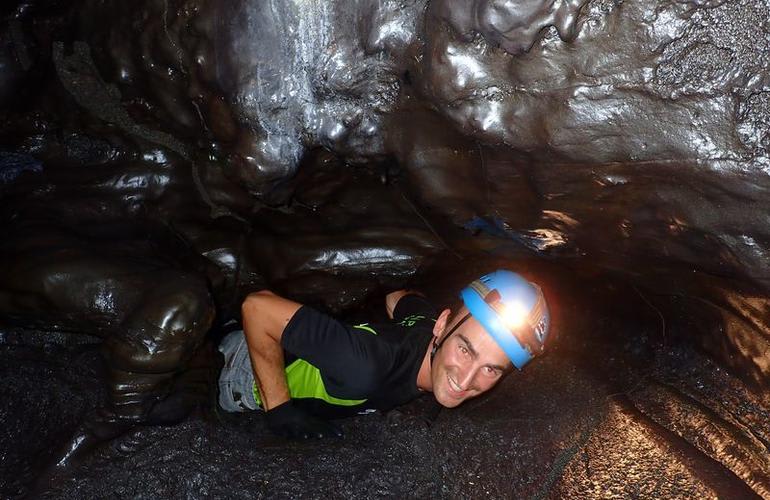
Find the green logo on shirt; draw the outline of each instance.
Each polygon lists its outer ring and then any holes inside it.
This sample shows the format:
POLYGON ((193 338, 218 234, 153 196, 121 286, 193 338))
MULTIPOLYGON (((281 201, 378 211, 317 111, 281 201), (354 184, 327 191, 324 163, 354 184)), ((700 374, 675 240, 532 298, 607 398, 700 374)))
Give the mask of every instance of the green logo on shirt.
POLYGON ((406 316, 399 324, 399 325, 408 327, 412 327, 413 326, 418 322, 427 318, 423 315, 409 315, 411 316, 406 316))

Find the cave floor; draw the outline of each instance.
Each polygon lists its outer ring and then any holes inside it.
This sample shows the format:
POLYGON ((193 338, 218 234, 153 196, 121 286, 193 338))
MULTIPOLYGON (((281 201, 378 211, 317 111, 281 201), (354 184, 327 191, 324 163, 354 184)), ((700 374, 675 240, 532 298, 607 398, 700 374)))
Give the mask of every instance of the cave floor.
MULTIPOLYGON (((767 396, 749 391, 736 379, 703 356, 681 345, 654 346, 641 337, 589 356, 598 349, 556 350, 523 372, 510 375, 492 393, 454 410, 439 410, 429 396, 386 415, 376 413, 341 421, 346 436, 342 440, 287 442, 269 435, 260 414, 222 414, 208 408, 173 427, 142 427, 95 452, 84 464, 41 496, 52 498, 366 498, 378 496, 433 498, 748 498, 755 494, 770 499, 770 402, 767 396)), ((8 331, 0 333, 1 421, 0 498, 24 497, 42 462, 68 436, 86 413, 93 410, 106 396, 97 344, 60 334, 8 331)))

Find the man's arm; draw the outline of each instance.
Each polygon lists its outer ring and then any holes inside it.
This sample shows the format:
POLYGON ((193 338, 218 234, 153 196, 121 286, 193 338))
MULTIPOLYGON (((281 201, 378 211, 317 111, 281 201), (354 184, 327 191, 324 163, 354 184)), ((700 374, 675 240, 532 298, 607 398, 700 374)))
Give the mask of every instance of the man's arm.
POLYGON ((283 349, 281 341, 286 326, 302 305, 265 290, 248 295, 242 306, 242 320, 253 371, 264 409, 268 426, 276 434, 292 438, 301 438, 333 436, 342 437, 342 431, 332 424, 307 414, 292 403, 285 373, 283 349))
POLYGON ((401 289, 390 293, 386 295, 385 299, 386 309, 388 316, 391 320, 395 318, 393 315, 396 307, 400 299, 407 295, 415 294, 416 295, 424 296, 423 294, 417 291, 405 289, 401 289))
POLYGON ((283 349, 281 345, 281 337, 288 322, 302 305, 281 297, 267 290, 263 290, 248 295, 242 305, 242 321, 251 361, 264 409, 269 410, 288 401, 290 397, 285 373, 283 349))

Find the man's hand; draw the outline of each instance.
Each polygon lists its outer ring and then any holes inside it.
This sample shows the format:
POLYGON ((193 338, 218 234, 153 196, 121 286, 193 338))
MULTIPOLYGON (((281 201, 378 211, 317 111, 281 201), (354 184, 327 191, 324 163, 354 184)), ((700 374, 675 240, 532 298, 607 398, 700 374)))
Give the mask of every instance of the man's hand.
POLYGON ((340 428, 331 423, 313 416, 307 413, 297 406, 294 405, 292 399, 285 402, 266 412, 267 425, 273 433, 291 439, 302 439, 332 437, 342 438, 343 434, 340 428))

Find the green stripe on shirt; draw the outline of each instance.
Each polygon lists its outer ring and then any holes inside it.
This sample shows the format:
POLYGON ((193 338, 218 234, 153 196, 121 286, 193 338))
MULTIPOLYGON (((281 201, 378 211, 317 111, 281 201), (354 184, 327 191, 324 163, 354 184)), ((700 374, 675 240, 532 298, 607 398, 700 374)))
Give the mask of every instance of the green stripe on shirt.
MULTIPOLYGON (((331 396, 326 390, 319 369, 302 359, 298 359, 285 368, 290 397, 293 399, 302 398, 311 398, 320 399, 330 404, 341 406, 355 406, 366 402, 366 399, 355 400, 351 399, 342 399, 331 396)), ((256 402, 259 406, 262 406, 261 400, 256 382, 256 380, 253 387, 253 395, 256 402)))

